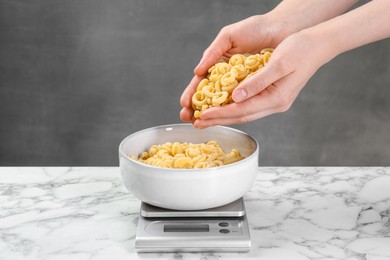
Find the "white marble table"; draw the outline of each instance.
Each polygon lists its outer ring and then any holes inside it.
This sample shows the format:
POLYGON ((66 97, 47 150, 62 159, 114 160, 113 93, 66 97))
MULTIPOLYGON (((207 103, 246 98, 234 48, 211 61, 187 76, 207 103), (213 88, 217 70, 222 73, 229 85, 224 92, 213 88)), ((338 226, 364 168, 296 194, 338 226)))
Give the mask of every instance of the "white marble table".
POLYGON ((390 259, 390 168, 275 168, 271 167, 259 168, 258 178, 245 198, 252 240, 252 248, 250 253, 241 254, 233 253, 216 254, 204 253, 193 253, 137 254, 134 249, 134 241, 140 202, 125 189, 121 182, 119 168, 56 168, 35 168, 2 168, 0 170, 0 259, 168 259, 322 259, 356 259, 379 260, 390 259))

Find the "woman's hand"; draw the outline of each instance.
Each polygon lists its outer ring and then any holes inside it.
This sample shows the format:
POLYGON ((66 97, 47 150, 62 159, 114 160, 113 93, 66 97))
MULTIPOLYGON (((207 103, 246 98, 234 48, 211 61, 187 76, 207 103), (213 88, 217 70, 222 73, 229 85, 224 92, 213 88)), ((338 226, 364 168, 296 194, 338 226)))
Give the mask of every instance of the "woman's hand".
POLYGON ((205 52, 199 64, 195 69, 195 76, 181 97, 182 110, 180 116, 183 121, 193 121, 194 127, 203 128, 215 125, 225 125, 245 123, 272 114, 288 110, 299 93, 314 73, 324 64, 339 54, 368 43, 390 37, 390 24, 388 19, 390 4, 389 0, 380 0, 372 1, 342 15, 337 16, 353 4, 356 0, 335 1, 323 0, 318 1, 292 0, 285 0, 271 12, 263 16, 255 16, 224 28, 205 52), (207 69, 217 62, 221 58, 226 59, 236 53, 254 53, 268 47, 276 47, 267 65, 253 76, 243 81, 232 93, 235 103, 220 107, 211 107, 202 112, 200 118, 194 121, 191 105, 191 98, 194 93, 199 82, 207 74, 207 69))
POLYGON ((194 112, 191 106, 191 99, 199 82, 207 75, 207 70, 217 62, 217 61, 222 59, 227 60, 234 54, 239 53, 258 53, 262 49, 270 47, 276 47, 284 38, 281 28, 282 28, 281 24, 271 19, 270 16, 264 15, 257 16, 254 16, 237 23, 224 27, 220 32, 216 38, 205 51, 201 60, 194 71, 195 75, 188 86, 183 93, 180 102, 183 108, 180 114, 181 120, 188 122, 193 121, 193 114, 194 112))
MULTIPOLYGON (((226 60, 236 53, 258 53, 261 49, 270 47, 274 48, 288 36, 332 18, 342 13, 358 1, 356 0, 319 0, 315 1, 297 0, 284 0, 275 8, 266 14, 254 16, 223 28, 210 46, 206 49, 200 62, 194 71, 195 75, 188 86, 183 93, 180 102, 183 108, 180 114, 181 119, 187 122, 194 121, 193 112, 191 105, 191 99, 199 82, 206 76, 207 70, 219 60, 224 59, 226 60)), ((278 48, 277 55, 280 58, 273 58, 275 67, 267 70, 279 70, 280 75, 292 67, 286 68, 290 64, 285 64, 287 55, 283 53, 283 48, 278 48), (282 62, 285 67, 277 68, 282 62)), ((195 122, 195 126, 199 127, 221 123, 223 123, 214 117, 228 108, 224 108, 218 112, 207 112, 202 118, 202 120, 214 118, 217 121, 202 122, 195 122)), ((243 122, 252 118, 259 118, 267 113, 263 112, 256 115, 244 116, 237 117, 237 111, 235 111, 236 118, 229 121, 236 122, 240 121, 243 122)), ((277 85, 273 85, 262 94, 262 100, 267 95, 275 96, 279 90, 271 90, 277 85)), ((260 79, 260 83, 255 83, 253 78, 251 87, 247 86, 249 94, 256 92, 253 88, 260 85, 262 77, 258 76, 254 78, 260 79)), ((288 105, 287 97, 281 96, 287 100, 267 101, 267 103, 274 102, 279 102, 285 110, 288 105)), ((239 92, 236 91, 235 95, 237 101, 239 92)), ((273 80, 279 76, 272 76, 273 80)), ((269 80, 263 79, 263 81, 271 82, 269 80)), ((283 81, 276 84, 281 85, 283 81)), ((244 104, 239 105, 240 109, 244 104)), ((279 105, 279 110, 283 109, 279 105)), ((247 109, 245 113, 251 111, 247 109)), ((295 75, 290 77, 299 77, 295 75)), ((233 104, 235 107, 239 104, 233 104)), ((229 123, 224 120, 225 124, 229 123)), ((260 104, 253 104, 256 106, 260 104)))
POLYGON ((219 107, 212 107, 202 112, 200 119, 194 121, 195 128, 203 128, 215 125, 222 125, 241 124, 276 113, 283 112, 288 110, 299 93, 311 77, 317 70, 320 67, 330 59, 331 55, 321 43, 324 40, 301 31, 286 38, 274 51, 269 62, 264 68, 251 77, 243 81, 233 92, 233 98, 235 102, 225 106, 219 107))

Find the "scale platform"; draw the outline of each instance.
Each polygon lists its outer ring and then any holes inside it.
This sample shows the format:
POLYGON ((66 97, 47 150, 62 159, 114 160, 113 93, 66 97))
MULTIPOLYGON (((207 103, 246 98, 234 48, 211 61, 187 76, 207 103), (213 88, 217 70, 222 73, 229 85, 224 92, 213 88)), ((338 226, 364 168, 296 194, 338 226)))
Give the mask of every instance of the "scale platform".
POLYGON ((177 211, 157 207, 144 203, 141 204, 140 214, 135 243, 136 251, 141 253, 150 252, 248 252, 251 246, 251 242, 244 202, 242 198, 223 206, 206 210, 194 211, 177 211))

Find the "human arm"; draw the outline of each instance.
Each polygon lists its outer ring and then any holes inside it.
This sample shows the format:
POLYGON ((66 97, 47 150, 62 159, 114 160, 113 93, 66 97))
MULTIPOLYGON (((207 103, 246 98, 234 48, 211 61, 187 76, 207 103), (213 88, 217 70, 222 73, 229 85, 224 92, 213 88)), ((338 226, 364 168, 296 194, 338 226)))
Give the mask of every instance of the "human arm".
POLYGON ((390 0, 374 0, 356 9, 327 21, 303 30, 291 35, 278 45, 266 67, 254 76, 244 82, 234 90, 233 97, 236 102, 226 106, 217 108, 210 108, 202 112, 201 119, 194 122, 195 127, 202 128, 214 125, 226 125, 244 123, 272 114, 288 110, 301 90, 317 69, 339 54, 368 43, 390 37, 390 0))
POLYGON ((193 111, 191 107, 191 98, 199 82, 203 79, 209 68, 222 58, 227 59, 235 53, 255 53, 264 48, 275 47, 289 35, 303 29, 317 24, 340 14, 357 2, 356 0, 319 0, 315 1, 299 0, 284 0, 276 8, 264 15, 260 15, 254 16, 237 23, 224 27, 220 32, 216 38, 205 51, 201 60, 194 71, 195 75, 188 86, 183 93, 181 99, 181 104, 183 108, 180 114, 181 119, 188 122, 193 120, 193 111))

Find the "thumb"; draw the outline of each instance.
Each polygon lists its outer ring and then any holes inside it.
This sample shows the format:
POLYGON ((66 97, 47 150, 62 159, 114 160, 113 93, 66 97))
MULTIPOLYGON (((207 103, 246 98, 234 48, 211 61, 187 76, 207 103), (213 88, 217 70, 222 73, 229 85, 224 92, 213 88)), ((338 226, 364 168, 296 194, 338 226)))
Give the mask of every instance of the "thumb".
POLYGON ((275 82, 291 73, 284 65, 276 59, 271 59, 269 63, 263 69, 259 71, 251 77, 243 81, 239 86, 235 88, 232 94, 233 100, 236 102, 242 102, 258 94, 275 82))

